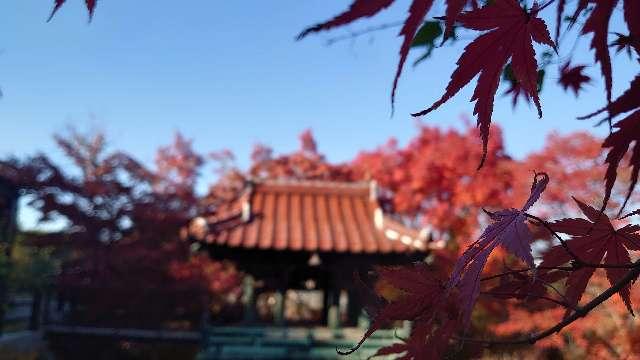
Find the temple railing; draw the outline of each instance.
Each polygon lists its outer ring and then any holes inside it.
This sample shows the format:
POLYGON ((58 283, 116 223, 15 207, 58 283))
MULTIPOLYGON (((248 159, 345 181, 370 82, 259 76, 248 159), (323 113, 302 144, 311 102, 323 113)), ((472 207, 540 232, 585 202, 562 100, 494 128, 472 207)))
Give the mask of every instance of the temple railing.
POLYGON ((344 359, 364 359, 372 355, 380 348, 400 341, 399 338, 405 337, 409 330, 409 323, 399 329, 385 329, 377 331, 364 343, 358 351, 350 356, 342 356, 337 353, 337 349, 345 350, 351 348, 359 341, 366 330, 361 328, 349 328, 333 329, 326 327, 305 328, 297 327, 253 327, 245 326, 223 327, 208 327, 204 329, 202 349, 197 360, 220 359, 344 359))

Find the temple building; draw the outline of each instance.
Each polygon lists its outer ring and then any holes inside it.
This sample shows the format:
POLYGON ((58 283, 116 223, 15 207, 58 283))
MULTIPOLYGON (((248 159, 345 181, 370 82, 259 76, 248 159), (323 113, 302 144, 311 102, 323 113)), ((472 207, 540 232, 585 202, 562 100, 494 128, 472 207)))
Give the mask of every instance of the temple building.
MULTIPOLYGON (((379 201, 375 182, 340 182, 283 180, 248 181, 241 196, 225 205, 213 215, 203 215, 194 219, 189 228, 189 236, 192 241, 205 247, 213 258, 233 260, 245 274, 242 320, 234 326, 239 327, 328 329, 335 331, 353 329, 354 339, 348 339, 340 332, 345 345, 358 339, 367 325, 363 312, 358 286, 354 285, 355 274, 364 274, 378 265, 393 265, 425 260, 431 250, 442 248, 445 243, 432 241, 428 230, 408 227, 398 219, 384 212, 379 201)), ((214 317, 210 322, 214 333, 217 325, 228 330, 230 324, 218 324, 214 317)))

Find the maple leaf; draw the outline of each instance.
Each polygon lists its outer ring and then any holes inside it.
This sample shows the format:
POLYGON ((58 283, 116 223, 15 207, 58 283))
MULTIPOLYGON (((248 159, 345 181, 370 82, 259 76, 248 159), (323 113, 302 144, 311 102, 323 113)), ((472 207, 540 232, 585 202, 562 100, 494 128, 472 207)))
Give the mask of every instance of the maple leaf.
POLYGON ((399 354, 403 355, 397 359, 410 360, 437 359, 446 358, 449 341, 458 327, 458 323, 450 319, 445 317, 439 326, 434 326, 433 322, 422 319, 418 319, 413 322, 411 333, 408 339, 401 343, 396 343, 379 349, 370 359, 380 356, 399 354))
POLYGON ((632 169, 630 176, 630 183, 625 200, 619 211, 622 212, 632 193, 637 183, 640 170, 640 75, 637 75, 635 79, 631 82, 630 86, 622 95, 605 107, 591 114, 583 116, 578 119, 588 119, 607 110, 610 117, 614 117, 620 114, 634 110, 632 113, 612 126, 617 129, 610 134, 603 142, 603 148, 610 148, 605 161, 608 165, 605 177, 605 195, 602 208, 605 208, 610 197, 612 189, 617 177, 617 170, 624 156, 629 149, 632 143, 635 142, 631 157, 629 161, 629 165, 632 169))
MULTIPOLYGON (((338 351, 342 354, 349 354, 355 351, 376 331, 382 326, 396 320, 413 320, 428 309, 433 307, 439 301, 439 296, 442 292, 444 285, 438 274, 428 268, 426 263, 416 263, 411 266, 393 267, 381 267, 377 269, 380 279, 385 285, 376 289, 382 292, 381 296, 391 299, 378 312, 369 328, 358 343, 351 349, 343 352, 338 351), (391 291, 388 286, 392 286, 396 289, 391 291), (388 293, 395 294, 389 298, 388 293)), ((399 346, 382 352, 400 350, 399 346)))
POLYGON ((629 213, 624 215, 624 216, 619 217, 620 220, 623 219, 633 216, 638 215, 640 215, 640 209, 637 209, 629 213))
MULTIPOLYGON (((403 41, 400 50, 400 57, 393 83, 391 96, 392 108, 394 103, 397 84, 415 35, 419 27, 427 13, 433 4, 433 0, 415 0, 410 4, 409 13, 398 36, 403 36, 403 41)), ((391 5, 396 0, 355 0, 348 10, 328 21, 308 28, 303 31, 297 36, 299 40, 311 33, 329 29, 347 24, 359 19, 372 16, 391 5)))
POLYGON ((640 37, 636 37, 630 34, 629 35, 625 35, 621 33, 615 32, 616 38, 609 46, 616 48, 616 54, 617 54, 625 50, 630 58, 632 57, 632 49, 633 49, 640 54, 640 37))
POLYGON ((560 31, 562 22, 562 18, 564 13, 564 9, 566 4, 566 0, 558 0, 556 15, 556 19, 555 38, 555 43, 558 43, 560 35, 560 31))
MULTIPOLYGON (((564 243, 572 253, 571 255, 562 244, 552 247, 543 257, 542 267, 555 267, 575 261, 573 255, 578 256, 580 260, 589 264, 600 264, 604 259, 604 264, 611 265, 624 265, 631 264, 628 250, 640 250, 640 226, 628 224, 618 229, 614 228, 608 216, 602 212, 574 198, 575 201, 587 219, 577 218, 564 218, 553 223, 549 226, 556 232, 571 235, 571 239, 564 243)), ((575 307, 580 300, 596 268, 587 266, 583 266, 570 273, 566 281, 567 288, 565 296, 571 307, 575 307)), ((627 270, 623 268, 606 268, 607 278, 612 285, 625 276, 627 270)), ((618 292, 630 312, 633 314, 630 297, 630 284, 618 292)), ((567 310, 566 315, 570 314, 571 310, 567 310)))
POLYGON ((476 102, 473 115, 478 115, 477 123, 483 143, 483 153, 479 168, 483 165, 487 152, 488 139, 494 100, 502 71, 510 57, 514 74, 527 96, 532 98, 538 110, 538 116, 542 115, 537 89, 537 64, 532 42, 547 44, 555 49, 555 45, 543 20, 537 17, 538 7, 534 6, 530 12, 526 12, 515 0, 496 0, 491 4, 480 9, 462 13, 457 20, 466 28, 487 32, 479 36, 465 48, 463 53, 457 62, 458 67, 453 73, 444 95, 429 108, 413 114, 413 116, 422 116, 434 110, 446 102, 477 75, 479 76, 475 90, 471 100, 476 102))
POLYGON ((411 4, 409 10, 409 14, 398 36, 403 36, 403 41, 399 52, 400 58, 399 62, 393 82, 391 96, 392 112, 394 107, 396 88, 405 62, 413 42, 414 37, 423 20, 433 3, 433 0, 414 0, 411 4))
MULTIPOLYGON (((503 74, 503 79, 509 81, 511 87, 505 91, 504 96, 511 95, 512 99, 512 107, 515 108, 517 104, 519 97, 523 97, 525 101, 529 104, 530 103, 529 98, 518 80, 514 76, 511 64, 508 64, 505 68, 503 74)), ((541 92, 544 83, 545 69, 540 69, 537 73, 537 89, 538 93, 541 92)))
POLYGON ((297 38, 299 40, 314 32, 322 31, 345 25, 360 19, 373 16, 393 4, 394 0, 356 0, 350 5, 349 9, 329 20, 307 28, 300 33, 297 38))
POLYGON ((640 55, 640 21, 637 20, 640 19, 640 2, 633 0, 625 0, 624 5, 624 17, 628 27, 629 31, 629 42, 631 46, 635 48, 636 52, 640 55))
POLYGON ((453 34, 453 26, 458 17, 463 10, 464 7, 468 0, 448 0, 445 15, 446 15, 445 24, 444 41, 453 34))
MULTIPOLYGON (((85 0, 85 5, 89 13, 89 18, 90 20, 94 17, 93 16, 97 2, 97 0, 85 0)), ((47 21, 50 21, 57 12, 66 2, 66 0, 54 0, 54 7, 47 21)))
POLYGON ((515 272, 506 277, 501 277, 500 284, 487 291, 487 294, 499 298, 513 298, 525 300, 536 300, 544 296, 548 293, 548 287, 552 284, 567 276, 567 272, 559 271, 543 271, 532 277, 526 274, 515 272))
POLYGON ((560 72, 560 76, 558 82, 565 90, 571 88, 577 98, 579 92, 584 84, 590 84, 591 78, 583 73, 583 70, 587 67, 584 65, 578 65, 571 67, 569 61, 561 67, 560 72))
POLYGON ((463 321, 466 327, 469 322, 472 310, 479 293, 480 275, 492 251, 499 245, 532 267, 534 266, 530 244, 534 239, 526 223, 526 212, 538 199, 548 184, 549 178, 546 173, 536 173, 533 182, 529 198, 521 209, 507 209, 488 214, 493 222, 489 225, 481 235, 478 240, 469 246, 458 260, 455 265, 447 285, 447 289, 459 288, 460 294, 463 321))
POLYGON ((590 48, 595 50, 595 61, 600 63, 602 74, 605 80, 605 86, 607 102, 611 102, 612 75, 610 55, 608 49, 608 44, 607 40, 609 31, 609 20, 619 0, 600 0, 595 2, 595 6, 591 12, 583 27, 581 33, 585 35, 589 33, 594 33, 591 41, 590 48))

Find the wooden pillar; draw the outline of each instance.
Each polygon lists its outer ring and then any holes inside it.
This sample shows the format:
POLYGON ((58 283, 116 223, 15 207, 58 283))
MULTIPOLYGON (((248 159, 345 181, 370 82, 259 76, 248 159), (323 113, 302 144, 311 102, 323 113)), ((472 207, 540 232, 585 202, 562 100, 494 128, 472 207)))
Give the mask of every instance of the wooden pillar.
POLYGON ((331 287, 328 292, 327 322, 327 326, 332 329, 338 329, 341 327, 340 314, 339 300, 340 296, 340 289, 333 287, 331 287))
POLYGON ((362 302, 359 296, 358 292, 351 288, 348 292, 348 303, 347 307, 348 319, 348 326, 358 326, 359 322, 359 318, 362 311, 362 302))
POLYGON ((327 281, 325 285, 324 304, 323 315, 325 315, 326 323, 327 327, 336 330, 341 327, 340 320, 340 308, 339 304, 341 283, 340 282, 343 275, 341 275, 339 267, 333 264, 328 267, 327 281))
POLYGON ((243 322, 248 323, 254 323, 256 319, 256 301, 255 284, 255 280, 252 275, 248 275, 244 277, 242 287, 243 285, 243 294, 242 301, 244 306, 243 315, 243 322))
POLYGON ((274 321, 275 325, 280 326, 285 325, 284 310, 285 301, 284 300, 284 295, 282 290, 279 290, 274 293, 275 302, 274 307, 274 321))

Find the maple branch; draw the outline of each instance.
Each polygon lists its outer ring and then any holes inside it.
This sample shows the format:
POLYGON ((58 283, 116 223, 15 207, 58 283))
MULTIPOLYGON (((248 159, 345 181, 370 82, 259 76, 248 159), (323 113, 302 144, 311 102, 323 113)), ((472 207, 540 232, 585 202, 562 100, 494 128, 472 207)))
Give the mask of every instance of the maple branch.
POLYGON ((338 36, 331 38, 326 41, 326 45, 329 46, 337 42, 345 40, 354 39, 360 36, 370 33, 384 30, 401 26, 404 24, 404 21, 396 21, 398 22, 393 22, 371 27, 358 31, 352 31, 348 33, 350 34, 338 36))
POLYGON ((565 308, 577 311, 578 309, 564 302, 545 295, 538 295, 529 293, 524 296, 516 293, 504 292, 498 292, 487 291, 483 292, 479 294, 491 296, 498 297, 510 296, 517 299, 522 298, 535 298, 552 302, 565 308))
POLYGON ((580 265, 585 264, 567 245, 565 240, 556 233, 546 221, 536 216, 526 213, 524 213, 525 216, 536 221, 547 229, 553 235, 558 239, 565 250, 576 262, 580 263, 580 265))
POLYGON ((582 317, 584 317, 592 310, 637 279, 640 274, 640 259, 633 263, 633 267, 625 274, 625 276, 595 298, 583 306, 577 307, 573 313, 555 325, 543 331, 537 333, 533 333, 526 337, 512 340, 487 340, 468 338, 456 338, 462 341, 479 344, 483 344, 487 346, 498 345, 509 345, 534 344, 538 341, 555 333, 557 333, 565 327, 582 317))
POLYGON ((547 270, 570 271, 574 271, 576 268, 569 266, 541 266, 537 267, 533 267, 521 269, 512 270, 497 274, 481 278, 480 281, 486 281, 514 274, 516 274, 536 270, 547 270))

